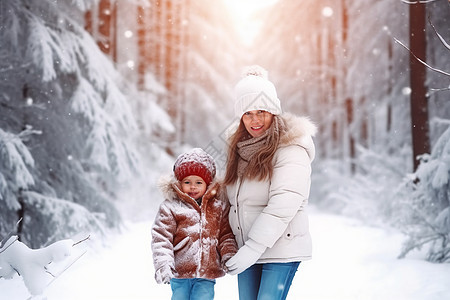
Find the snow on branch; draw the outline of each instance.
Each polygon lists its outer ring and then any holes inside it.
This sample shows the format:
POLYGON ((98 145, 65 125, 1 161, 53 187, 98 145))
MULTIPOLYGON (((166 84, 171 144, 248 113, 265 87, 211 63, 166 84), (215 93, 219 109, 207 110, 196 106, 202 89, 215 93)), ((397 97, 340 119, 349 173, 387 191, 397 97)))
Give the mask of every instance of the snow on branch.
MULTIPOLYGON (((21 217, 16 223, 14 228, 16 229, 11 230, 0 242, 0 247, 3 247, 1 246, 5 244, 3 244, 5 239, 8 237, 12 236, 13 235, 13 231, 15 231, 18 226, 21 221, 22 223, 23 218, 21 217)), ((7 247, 3 248, 5 249, 0 250, 0 253, 4 251, 7 247)))
POLYGON ((12 238, 8 239, 6 243, 5 242, 5 246, 3 246, 3 240, 2 243, 0 243, 0 254, 6 251, 14 242, 18 240, 18 238, 19 237, 15 236, 12 238))
POLYGON ((443 71, 439 69, 433 67, 428 64, 419 58, 405 45, 399 40, 397 38, 393 37, 393 38, 395 41, 396 42, 406 49, 412 54, 415 59, 424 65, 428 68, 434 71, 447 76, 450 76, 450 73, 443 71))
POLYGON ((73 255, 73 247, 89 239, 89 236, 86 238, 74 243, 71 239, 60 240, 44 248, 38 249, 30 249, 23 243, 19 241, 17 236, 11 236, 4 245, 0 244, 0 278, 11 279, 17 274, 22 277, 26 287, 32 296, 42 295, 46 287, 56 279, 83 255, 87 252, 84 250, 81 254, 73 255), (75 257, 71 260, 67 258, 71 256, 75 257))
POLYGON ((71 0, 71 3, 77 7, 82 11, 85 12, 92 7, 92 5, 97 1, 93 0, 71 0))
MULTIPOLYGON (((444 46, 446 48, 449 50, 450 50, 450 44, 447 43, 443 37, 439 34, 434 25, 431 21, 430 15, 428 15, 428 20, 430 25, 433 29, 435 33, 441 42, 444 46)), ((449 2, 450 4, 450 1, 449 2)))
POLYGON ((4 200, 9 208, 14 209, 19 209, 20 205, 14 192, 20 189, 26 189, 35 184, 35 182, 30 170, 34 167, 35 162, 31 154, 25 144, 23 144, 22 139, 25 139, 32 134, 40 133, 37 131, 32 130, 30 126, 26 129, 17 135, 0 129, 0 200, 4 200))
MULTIPOLYGON (((444 71, 437 68, 431 66, 415 55, 411 50, 409 50, 411 49, 398 39, 392 35, 392 34, 385 26, 384 30, 388 33, 387 34, 393 38, 395 42, 399 44, 411 53, 415 59, 424 65, 431 70, 435 71, 436 72, 450 77, 450 73, 444 71)), ((429 17, 429 20, 430 24, 434 30, 438 37, 447 49, 450 49, 449 45, 436 30, 429 17)), ((426 1, 416 1, 414 2, 401 0, 406 3, 411 2, 413 2, 409 4, 419 3, 418 2, 424 3, 428 2, 426 1)))
POLYGON ((439 89, 434 88, 430 88, 428 89, 432 92, 437 92, 450 90, 450 87, 446 88, 437 88, 439 89))
POLYGON ((431 121, 434 123, 438 124, 449 125, 450 125, 450 119, 446 119, 437 117, 434 117, 431 121))

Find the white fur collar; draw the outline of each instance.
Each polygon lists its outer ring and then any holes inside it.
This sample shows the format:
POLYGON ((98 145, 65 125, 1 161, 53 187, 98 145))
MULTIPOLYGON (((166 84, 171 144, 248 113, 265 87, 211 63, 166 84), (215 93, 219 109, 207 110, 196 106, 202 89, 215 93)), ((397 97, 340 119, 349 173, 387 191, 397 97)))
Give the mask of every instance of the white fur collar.
POLYGON ((280 116, 284 121, 287 129, 285 134, 281 138, 280 142, 282 146, 295 145, 293 144, 299 145, 305 148, 312 162, 315 156, 315 149, 314 144, 312 138, 317 132, 317 128, 315 124, 311 122, 309 118, 296 116, 289 113, 285 113, 280 116))

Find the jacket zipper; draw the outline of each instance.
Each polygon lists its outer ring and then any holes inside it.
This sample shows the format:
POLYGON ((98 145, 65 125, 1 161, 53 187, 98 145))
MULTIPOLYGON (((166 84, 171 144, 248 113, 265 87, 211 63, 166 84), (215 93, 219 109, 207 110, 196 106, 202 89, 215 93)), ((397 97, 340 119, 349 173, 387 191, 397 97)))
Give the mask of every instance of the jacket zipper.
POLYGON ((202 232, 203 234, 202 226, 203 228, 202 219, 202 210, 200 205, 200 212, 199 229, 199 245, 200 250, 198 254, 199 263, 196 271, 197 275, 197 276, 195 277, 200 278, 200 273, 203 267, 202 264, 203 246, 202 232))
POLYGON ((241 237, 242 242, 245 243, 244 238, 242 224, 241 226, 240 211, 239 203, 238 199, 242 182, 240 178, 238 178, 238 183, 235 196, 236 204, 236 212, 238 223, 239 230, 241 237))

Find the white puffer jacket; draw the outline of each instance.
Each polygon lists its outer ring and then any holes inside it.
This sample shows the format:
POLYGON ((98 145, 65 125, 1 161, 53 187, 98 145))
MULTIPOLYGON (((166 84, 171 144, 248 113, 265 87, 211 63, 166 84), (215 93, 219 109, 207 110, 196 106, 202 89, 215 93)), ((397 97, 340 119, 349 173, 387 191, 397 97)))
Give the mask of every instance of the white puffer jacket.
POLYGON ((310 186, 311 164, 315 155, 315 150, 312 137, 317 131, 316 126, 306 118, 298 117, 288 114, 283 114, 282 117, 286 123, 288 130, 286 134, 281 137, 280 146, 275 154, 273 162, 274 168, 271 180, 258 181, 254 180, 238 180, 235 184, 227 186, 227 193, 231 206, 229 217, 230 224, 240 249, 249 238, 267 248, 257 263, 302 261, 311 259, 312 248, 307 209, 310 186))

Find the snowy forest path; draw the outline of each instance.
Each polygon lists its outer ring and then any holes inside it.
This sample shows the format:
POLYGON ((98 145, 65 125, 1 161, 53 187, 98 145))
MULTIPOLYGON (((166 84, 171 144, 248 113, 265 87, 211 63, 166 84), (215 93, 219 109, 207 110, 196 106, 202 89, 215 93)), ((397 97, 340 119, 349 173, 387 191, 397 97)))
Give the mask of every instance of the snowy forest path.
POLYGON ((450 299, 450 264, 435 264, 424 261, 423 254, 415 253, 404 259, 397 259, 403 241, 405 237, 397 231, 363 225, 362 221, 340 216, 322 213, 313 209, 310 215, 310 228, 313 241, 313 259, 304 263, 300 268, 295 277, 291 293, 291 299, 344 300, 435 300, 450 299))
MULTIPOLYGON (((404 259, 396 259, 403 237, 396 231, 391 232, 379 228, 363 226, 360 221, 339 216, 323 213, 311 208, 310 219, 313 242, 313 259, 301 264, 293 283, 288 299, 321 300, 403 300, 435 300, 450 299, 450 264, 434 264, 411 257, 404 259)), ((151 220, 138 223, 129 223, 123 233, 110 240, 109 245, 96 251, 91 250, 50 286, 46 291, 47 300, 57 299, 70 300, 80 299, 89 300, 119 300, 170 299, 170 285, 157 285, 154 279, 150 239, 151 220)), ((217 280, 215 291, 217 300, 238 299, 236 277, 228 275, 217 280)), ((18 276, 14 282, 6 282, 0 280, 0 299, 26 299, 26 289, 18 276)))

